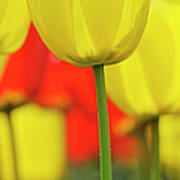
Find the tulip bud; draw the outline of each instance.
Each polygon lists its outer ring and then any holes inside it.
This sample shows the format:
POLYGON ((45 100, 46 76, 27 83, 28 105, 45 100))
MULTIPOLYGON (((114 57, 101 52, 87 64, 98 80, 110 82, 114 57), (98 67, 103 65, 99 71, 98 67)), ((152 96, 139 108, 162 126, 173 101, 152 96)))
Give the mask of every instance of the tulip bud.
POLYGON ((140 39, 146 23, 149 7, 149 0, 106 0, 70 0, 55 0, 51 1, 47 0, 28 0, 29 6, 33 20, 41 36, 44 40, 51 51, 58 57, 73 64, 80 66, 92 66, 100 64, 111 64, 125 59, 132 53, 140 39))
POLYGON ((160 0, 153 4, 151 15, 149 22, 143 37, 136 51, 132 57, 123 63, 107 67, 106 70, 107 87, 109 94, 112 99, 119 107, 132 116, 141 119, 150 118, 157 115, 180 112, 180 50, 179 52, 180 44, 180 37, 179 39, 180 25, 178 19, 180 16, 179 7, 180 9, 180 3, 176 3, 165 0, 160 0))
POLYGON ((4 54, 11 53, 17 50, 23 43, 28 32, 29 24, 30 20, 28 12, 27 5, 25 0, 0 0, 0 53, 4 54))

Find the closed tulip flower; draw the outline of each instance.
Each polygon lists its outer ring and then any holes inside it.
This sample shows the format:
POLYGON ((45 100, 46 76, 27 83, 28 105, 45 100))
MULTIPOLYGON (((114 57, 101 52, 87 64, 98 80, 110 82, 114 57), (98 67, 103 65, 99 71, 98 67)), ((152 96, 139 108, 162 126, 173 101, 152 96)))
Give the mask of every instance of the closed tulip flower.
POLYGON ((141 119, 148 119, 157 115, 180 112, 180 54, 179 50, 180 46, 180 37, 179 39, 180 23, 176 20, 180 15, 179 9, 180 7, 180 3, 173 3, 174 1, 161 0, 154 3, 153 6, 149 23, 143 38, 138 47, 134 55, 129 59, 123 63, 111 66, 106 68, 107 82, 107 88, 111 98, 119 107, 132 116, 141 119))
POLYGON ((180 32, 180 25, 177 19, 180 15, 179 10, 180 6, 180 2, 176 1, 162 0, 157 1, 152 1, 152 10, 150 20, 144 36, 135 53, 130 59, 120 64, 111 67, 107 67, 106 71, 107 79, 107 86, 110 96, 115 103, 130 115, 139 119, 143 120, 151 119, 152 129, 152 174, 152 180, 160 180, 159 144, 159 139, 158 116, 163 114, 180 113, 180 50, 179 52, 180 45, 179 30, 180 32))
POLYGON ((28 12, 27 5, 25 0, 0 0, 0 53, 11 53, 17 50, 23 43, 26 36, 28 32, 29 24, 30 20, 28 12))
POLYGON ((127 1, 123 0, 114 0, 110 1, 106 0, 102 0, 98 1, 94 0, 88 1, 89 0, 64 1, 54 0, 53 2, 46 0, 28 0, 33 20, 40 34, 48 46, 56 55, 58 57, 73 64, 80 66, 91 66, 99 64, 111 64, 122 60, 129 56, 135 48, 143 32, 147 17, 149 4, 149 0, 138 0, 134 1, 130 0, 127 1))

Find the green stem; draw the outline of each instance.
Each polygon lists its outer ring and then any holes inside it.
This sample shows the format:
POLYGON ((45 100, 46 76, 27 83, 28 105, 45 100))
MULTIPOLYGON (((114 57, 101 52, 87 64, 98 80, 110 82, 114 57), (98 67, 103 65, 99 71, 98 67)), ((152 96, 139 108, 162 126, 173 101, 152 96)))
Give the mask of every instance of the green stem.
POLYGON ((109 128, 108 113, 107 108, 107 104, 105 88, 104 71, 103 65, 98 65, 93 67, 94 73, 95 74, 96 88, 97 99, 98 111, 99 130, 100 149, 100 160, 101 176, 101 180, 110 180, 112 179, 111 172, 111 154, 110 145, 109 128))
POLYGON ((150 170, 149 163, 149 154, 147 141, 145 135, 145 129, 139 129, 139 131, 137 131, 136 135, 137 135, 140 141, 142 150, 142 155, 143 156, 139 157, 139 162, 140 178, 142 180, 150 180, 150 175, 149 168, 150 170))
POLYGON ((12 121, 11 116, 11 111, 7 111, 6 113, 8 118, 8 124, 9 128, 10 140, 12 150, 13 164, 14 170, 15 180, 18 180, 19 179, 18 172, 17 156, 16 155, 16 147, 15 143, 14 130, 12 121))
POLYGON ((152 180, 160 180, 160 167, 159 152, 159 118, 157 117, 153 119, 151 125, 152 123, 152 180))

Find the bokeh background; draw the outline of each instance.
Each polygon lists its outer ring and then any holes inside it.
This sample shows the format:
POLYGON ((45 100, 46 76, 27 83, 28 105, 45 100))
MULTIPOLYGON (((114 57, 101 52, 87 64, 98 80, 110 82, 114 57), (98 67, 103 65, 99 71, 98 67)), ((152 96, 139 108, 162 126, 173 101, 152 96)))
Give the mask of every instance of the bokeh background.
MULTIPOLYGON (((100 180, 99 153, 99 144, 97 114, 96 92, 94 76, 92 68, 81 68, 70 64, 59 59, 51 52, 46 47, 39 36, 33 25, 31 23, 28 35, 22 47, 16 52, 8 55, 4 54, 0 54, 0 180, 100 180)), ((179 82, 178 60, 179 56, 179 20, 179 0, 151 0, 154 8, 150 13, 150 18, 144 38, 138 47, 139 48, 130 59, 135 57, 139 52, 139 57, 146 59, 141 65, 146 68, 149 74, 155 71, 154 76, 149 76, 149 86, 141 86, 154 91, 157 102, 161 105, 161 94, 163 88, 169 86, 172 77, 176 77, 176 81, 172 82, 179 82), (167 76, 167 73, 175 75, 175 76, 167 76), (160 74, 161 79, 155 79, 160 74), (159 39, 155 42, 154 43, 154 39, 159 39), (176 70, 174 74, 172 70, 176 70)), ((116 101, 107 92, 107 98, 109 115, 113 180, 150 180, 152 161, 151 151, 152 141, 152 128, 149 121, 140 121, 129 116, 118 107, 116 101)), ((159 124, 160 144, 161 179, 164 180, 180 180, 180 114, 172 115, 161 115, 159 124)), ((132 92, 132 97, 131 105, 141 113, 141 108, 144 104, 137 100, 132 92)), ((131 77, 137 80, 129 90, 135 90, 135 85, 139 82, 133 74, 127 78, 131 77)), ((137 87, 136 92, 141 98, 142 94, 137 87)), ((114 78, 113 84, 119 86, 116 78, 114 78)), ((149 99, 149 92, 142 101, 149 99)), ((132 63, 132 72, 136 72, 132 63)), ((123 95, 129 97, 125 90, 123 95)), ((119 91, 116 97, 123 91, 119 91)), ((180 93, 175 90, 173 92, 180 93)))
MULTIPOLYGON (((22 48, 15 53, 7 56, 1 55, 0 104, 0 179, 5 180, 27 180, 33 179, 42 180, 86 180, 99 179, 99 148, 95 84, 92 68, 80 68, 62 61, 53 55, 45 46, 41 40, 34 27, 31 25, 28 36, 22 48)), ((136 180, 148 178, 148 168, 151 160, 149 154, 151 143, 151 127, 147 126, 147 122, 139 123, 134 119, 128 116, 117 107, 107 96, 110 121, 110 129, 114 180, 118 179, 136 180)), ((179 127, 179 115, 161 116, 160 125, 160 141, 161 163, 162 177, 165 179, 179 179, 180 158, 179 143, 180 132, 179 127)))

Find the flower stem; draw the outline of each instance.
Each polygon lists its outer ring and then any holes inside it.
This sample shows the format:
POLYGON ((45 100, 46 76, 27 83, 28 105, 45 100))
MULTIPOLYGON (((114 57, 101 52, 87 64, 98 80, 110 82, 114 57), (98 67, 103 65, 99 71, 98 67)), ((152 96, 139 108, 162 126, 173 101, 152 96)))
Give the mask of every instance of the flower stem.
POLYGON ((9 132, 10 136, 10 141, 12 150, 13 164, 14 170, 15 180, 19 180, 18 171, 17 157, 16 154, 16 148, 15 141, 14 132, 11 116, 11 111, 6 111, 6 112, 8 119, 9 132))
POLYGON ((140 178, 142 180, 150 180, 150 175, 149 168, 150 170, 149 163, 149 159, 150 161, 149 155, 148 146, 145 134, 145 129, 139 129, 136 134, 140 141, 141 145, 142 153, 141 152, 141 157, 139 157, 139 162, 140 178))
POLYGON ((96 86, 97 102, 98 108, 98 113, 99 131, 100 149, 100 160, 101 176, 101 180, 110 180, 112 179, 111 172, 111 155, 110 144, 109 125, 108 117, 107 104, 105 88, 104 72, 104 68, 103 65, 98 65, 93 67, 94 72, 95 76, 96 86))
POLYGON ((160 180, 160 167, 159 152, 159 118, 157 117, 153 119, 151 123, 152 123, 152 180, 160 180))

